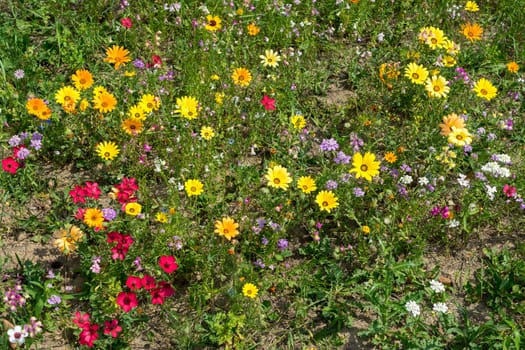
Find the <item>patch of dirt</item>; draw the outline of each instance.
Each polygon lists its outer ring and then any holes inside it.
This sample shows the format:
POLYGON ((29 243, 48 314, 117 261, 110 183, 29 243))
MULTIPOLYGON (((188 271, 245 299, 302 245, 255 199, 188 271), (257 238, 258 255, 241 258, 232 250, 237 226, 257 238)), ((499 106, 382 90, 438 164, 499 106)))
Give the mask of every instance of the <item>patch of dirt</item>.
POLYGON ((322 97, 317 97, 319 101, 328 106, 339 106, 346 105, 351 98, 355 100, 359 97, 355 92, 338 86, 334 84, 330 84, 328 88, 327 95, 322 97))

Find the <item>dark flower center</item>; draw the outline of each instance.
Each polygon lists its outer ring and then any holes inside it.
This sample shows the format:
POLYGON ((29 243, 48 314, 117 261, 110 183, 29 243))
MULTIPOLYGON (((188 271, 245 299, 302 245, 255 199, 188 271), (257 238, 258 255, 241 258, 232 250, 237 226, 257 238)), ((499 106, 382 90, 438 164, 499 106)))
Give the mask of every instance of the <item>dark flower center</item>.
POLYGON ((362 164, 360 167, 360 170, 364 172, 366 172, 368 170, 368 166, 366 164, 362 164))

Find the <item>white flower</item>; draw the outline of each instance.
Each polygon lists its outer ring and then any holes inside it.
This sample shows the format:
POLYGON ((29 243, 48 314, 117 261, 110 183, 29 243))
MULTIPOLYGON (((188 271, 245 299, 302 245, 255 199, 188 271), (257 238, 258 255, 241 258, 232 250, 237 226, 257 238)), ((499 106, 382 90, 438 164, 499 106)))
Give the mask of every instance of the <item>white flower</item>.
POLYGON ((405 185, 408 185, 412 183, 413 179, 410 175, 403 175, 399 180, 399 182, 405 185))
POLYGON ((504 164, 509 165, 512 163, 510 156, 509 156, 506 154, 495 154, 494 156, 493 154, 493 159, 499 162, 504 164))
POLYGON ((12 343, 20 345, 24 343, 25 339, 28 335, 27 331, 26 331, 20 326, 16 326, 12 329, 8 329, 7 333, 9 337, 9 342, 12 343))
POLYGON ((435 280, 431 280, 430 283, 430 288, 436 293, 440 293, 445 291, 445 286, 439 281, 435 280))
POLYGON ((453 220, 450 220, 448 224, 449 228, 455 228, 459 226, 460 224, 461 223, 457 220, 455 219, 451 219, 453 220))
POLYGON ((470 186, 470 182, 466 177, 464 174, 459 174, 457 180, 460 186, 467 188, 471 187, 470 186))
POLYGON ((495 177, 503 177, 505 178, 510 177, 510 170, 506 168, 501 166, 496 162, 488 162, 488 163, 482 166, 481 170, 486 173, 488 173, 495 177))
POLYGON ((487 184, 485 184, 486 191, 487 195, 491 201, 494 200, 494 194, 497 193, 497 189, 496 186, 491 186, 487 184))
POLYGON ((425 177, 420 177, 418 180, 418 184, 421 186, 425 186, 429 184, 429 180, 425 177))
POLYGON ((406 310, 414 317, 416 317, 420 315, 420 307, 416 302, 411 300, 412 301, 408 301, 405 305, 406 310))
POLYGON ((382 32, 378 34, 377 37, 377 41, 379 42, 383 42, 385 34, 382 32))
POLYGON ((433 304, 433 309, 431 309, 435 312, 442 313, 446 313, 448 310, 447 304, 440 302, 437 303, 433 304))

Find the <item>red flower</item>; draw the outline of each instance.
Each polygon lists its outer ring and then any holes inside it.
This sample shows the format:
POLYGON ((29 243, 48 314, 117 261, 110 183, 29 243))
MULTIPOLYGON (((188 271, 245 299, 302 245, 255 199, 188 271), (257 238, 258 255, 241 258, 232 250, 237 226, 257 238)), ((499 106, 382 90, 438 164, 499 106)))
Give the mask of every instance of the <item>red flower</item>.
POLYGON ((159 264, 162 269, 167 273, 169 274, 177 270, 178 269, 178 265, 176 262, 175 257, 171 256, 161 256, 159 260, 159 264))
POLYGON ((156 283, 154 278, 153 277, 146 274, 146 275, 143 276, 142 281, 142 285, 146 290, 150 290, 156 287, 156 283))
POLYGON ((126 312, 128 312, 132 309, 138 306, 138 303, 137 298, 135 293, 131 292, 120 292, 117 297, 116 301, 119 306, 126 312))
POLYGON ((81 207, 77 208, 77 212, 74 217, 75 217, 75 219, 79 220, 83 220, 85 212, 88 210, 84 208, 79 208, 81 207))
POLYGON ((156 304, 161 305, 164 303, 164 297, 163 297, 159 288, 155 289, 150 291, 151 299, 152 304, 156 304))
POLYGON ((517 191, 516 187, 505 184, 503 190, 504 194, 509 198, 517 196, 516 195, 517 191))
POLYGON ((75 204, 80 203, 84 203, 86 202, 85 198, 86 194, 84 188, 78 185, 75 185, 74 189, 69 192, 69 195, 72 197, 73 201, 75 204))
POLYGON ((73 319, 73 323, 74 323, 80 328, 84 329, 89 328, 90 324, 90 315, 87 313, 83 314, 78 311, 75 314, 75 318, 73 319))
POLYGON ((104 334, 109 334, 114 338, 118 337, 118 332, 119 334, 122 330, 122 327, 118 325, 118 321, 119 320, 115 319, 111 321, 105 321, 104 324, 105 328, 104 329, 104 334))
POLYGON ((175 292, 174 288, 168 283, 163 281, 162 281, 157 285, 159 286, 158 290, 160 291, 160 295, 164 297, 172 297, 175 292))
POLYGON ((139 289, 143 287, 142 279, 140 277, 130 276, 127 278, 126 285, 126 286, 132 290, 134 290, 139 289))
POLYGON ((266 95, 265 94, 263 98, 260 102, 262 103, 266 110, 275 110, 275 99, 273 99, 266 95))
POLYGON ((125 28, 130 29, 132 26, 132 22, 131 18, 127 17, 121 19, 121 23, 125 28))
POLYGON ((79 336, 79 343, 82 345, 86 345, 89 347, 93 347, 93 342, 98 339, 99 334, 97 333, 98 327, 98 325, 94 324, 83 329, 79 336))
POLYGON ((98 183, 94 182, 95 183, 87 182, 86 181, 84 188, 84 190, 85 196, 90 197, 96 199, 98 199, 101 193, 101 191, 98 186, 98 183))
POLYGON ((20 165, 13 157, 9 157, 7 158, 2 160, 2 167, 5 172, 8 172, 12 174, 16 174, 17 170, 20 166, 20 165))
POLYGON ((157 68, 161 66, 162 65, 162 61, 160 56, 156 55, 153 55, 152 58, 153 66, 157 68))

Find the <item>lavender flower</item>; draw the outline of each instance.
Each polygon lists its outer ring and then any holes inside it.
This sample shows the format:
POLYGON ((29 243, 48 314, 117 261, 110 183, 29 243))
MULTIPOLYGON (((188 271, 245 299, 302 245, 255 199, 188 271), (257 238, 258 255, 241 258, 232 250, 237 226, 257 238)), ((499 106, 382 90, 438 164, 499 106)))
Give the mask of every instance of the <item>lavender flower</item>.
POLYGON ((323 139, 320 146, 321 150, 326 152, 327 151, 335 151, 339 149, 339 146, 336 140, 332 138, 328 139, 323 139))
POLYGON ((334 162, 337 164, 349 164, 351 159, 351 157, 347 155, 342 151, 339 151, 334 159, 334 162))
POLYGON ((354 132, 353 131, 350 135, 350 139, 352 148, 355 153, 359 152, 360 148, 364 145, 364 141, 358 137, 358 135, 354 132))
POLYGON ((14 73, 14 77, 19 80, 23 78, 24 78, 25 74, 24 70, 20 69, 16 69, 14 73))
POLYGON ((140 59, 139 60, 138 58, 133 61, 134 68, 135 67, 139 69, 144 69, 146 67, 144 62, 140 59))
POLYGON ((22 140, 21 139, 19 135, 14 135, 9 139, 8 143, 11 147, 15 147, 19 146, 22 140))
POLYGON ((30 153, 30 150, 24 147, 23 147, 19 149, 17 153, 17 158, 21 160, 22 160, 28 157, 30 153))
POLYGON ((328 180, 325 185, 325 188, 328 190, 333 190, 337 189, 338 185, 337 181, 333 180, 328 180))
POLYGON ((355 187, 353 190, 354 196, 359 197, 357 198, 362 197, 366 194, 365 193, 360 187, 355 187))
POLYGON ((281 251, 287 250, 289 242, 285 239, 279 239, 277 242, 277 248, 281 251))
POLYGON ((267 245, 269 241, 268 240, 266 237, 262 237, 261 239, 261 243, 265 246, 267 245))
POLYGON ((117 216, 117 215, 116 211, 112 208, 103 208, 102 211, 104 218, 106 221, 110 221, 114 220, 117 216))
POLYGON ((60 304, 62 300, 60 296, 58 295, 52 295, 47 299, 47 303, 51 305, 55 305, 60 304))

